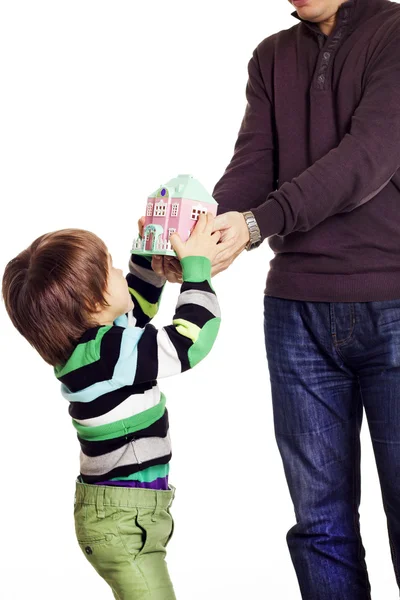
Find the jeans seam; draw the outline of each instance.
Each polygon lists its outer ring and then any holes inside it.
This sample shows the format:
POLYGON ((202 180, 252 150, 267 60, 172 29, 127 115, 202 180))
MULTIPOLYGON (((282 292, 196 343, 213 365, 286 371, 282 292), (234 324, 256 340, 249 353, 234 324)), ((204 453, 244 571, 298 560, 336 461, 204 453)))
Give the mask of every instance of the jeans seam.
POLYGON ((348 336, 342 340, 337 340, 337 338, 336 329, 332 334, 333 339, 334 337, 334 343, 335 347, 341 346, 348 342, 352 337, 354 331, 355 325, 355 315, 354 306, 352 302, 350 306, 351 316, 351 330, 348 336))
MULTIPOLYGON (((360 464, 361 457, 360 452, 360 448, 357 444, 357 439, 359 435, 357 424, 357 416, 356 414, 355 425, 355 432, 353 446, 353 450, 355 450, 357 454, 356 459, 358 460, 353 461, 353 523, 358 543, 358 557, 366 577, 366 581, 369 586, 368 594, 371 599, 370 591, 371 592, 367 567, 365 561, 365 557, 362 557, 363 545, 359 524, 357 521, 358 506, 357 505, 357 491, 356 487, 357 483, 356 475, 360 464)), ((361 389, 359 388, 360 392, 361 410, 363 409, 362 397, 361 394, 361 389)))

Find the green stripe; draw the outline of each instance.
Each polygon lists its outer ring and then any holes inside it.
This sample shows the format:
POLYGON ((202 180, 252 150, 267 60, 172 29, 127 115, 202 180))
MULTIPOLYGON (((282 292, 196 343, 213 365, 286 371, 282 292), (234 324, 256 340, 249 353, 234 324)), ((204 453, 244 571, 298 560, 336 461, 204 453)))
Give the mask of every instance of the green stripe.
POLYGON ((165 477, 169 475, 170 466, 168 462, 167 464, 153 466, 146 469, 133 474, 127 477, 112 478, 110 481, 137 481, 145 483, 151 482, 159 478, 165 477))
POLYGON ((196 342, 199 336, 200 332, 200 328, 196 325, 184 319, 173 319, 173 324, 176 328, 179 334, 190 339, 194 342, 196 342))
POLYGON ((81 438, 88 441, 102 441, 112 439, 123 436, 148 427, 163 416, 165 409, 166 400, 165 396, 161 392, 161 398, 159 403, 155 406, 129 418, 117 421, 104 425, 91 427, 82 425, 73 419, 72 422, 78 433, 81 438))
POLYGON ((100 348, 103 337, 112 326, 112 325, 101 327, 98 331, 95 339, 78 345, 64 366, 59 366, 54 368, 55 376, 59 378, 75 370, 93 363, 100 359, 100 348))
POLYGON ((159 303, 151 304, 144 298, 135 290, 129 286, 129 290, 131 294, 137 301, 141 309, 145 315, 152 319, 156 315, 158 311, 159 303))
POLYGON ((207 281, 212 289, 211 282, 211 261, 207 258, 203 256, 187 256, 181 260, 182 272, 182 277, 184 282, 200 282, 207 281))
POLYGON ((221 319, 216 317, 207 322, 200 331, 197 341, 189 348, 188 355, 189 362, 191 367, 195 366, 199 362, 210 352, 218 333, 220 325, 221 319))

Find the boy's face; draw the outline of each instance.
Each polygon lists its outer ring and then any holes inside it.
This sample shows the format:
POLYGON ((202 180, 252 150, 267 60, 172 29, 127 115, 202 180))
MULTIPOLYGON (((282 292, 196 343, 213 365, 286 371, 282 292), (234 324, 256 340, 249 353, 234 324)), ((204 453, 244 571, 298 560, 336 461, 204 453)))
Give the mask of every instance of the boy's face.
POLYGON ((107 287, 105 298, 110 306, 106 308, 110 322, 112 322, 119 316, 128 312, 134 307, 133 303, 126 280, 121 269, 118 269, 113 266, 110 254, 109 256, 107 287))

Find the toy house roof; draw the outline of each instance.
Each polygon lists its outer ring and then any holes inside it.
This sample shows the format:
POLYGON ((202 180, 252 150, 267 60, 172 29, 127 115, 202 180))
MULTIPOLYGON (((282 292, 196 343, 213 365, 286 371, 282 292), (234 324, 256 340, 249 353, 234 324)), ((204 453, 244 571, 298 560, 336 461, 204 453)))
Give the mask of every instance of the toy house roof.
POLYGON ((162 190, 164 189, 168 192, 170 199, 179 199, 183 198, 204 203, 217 204, 213 197, 209 194, 203 185, 191 175, 183 174, 176 177, 168 181, 165 185, 161 185, 154 193, 150 194, 149 198, 160 197, 168 197, 166 193, 162 194, 162 190))

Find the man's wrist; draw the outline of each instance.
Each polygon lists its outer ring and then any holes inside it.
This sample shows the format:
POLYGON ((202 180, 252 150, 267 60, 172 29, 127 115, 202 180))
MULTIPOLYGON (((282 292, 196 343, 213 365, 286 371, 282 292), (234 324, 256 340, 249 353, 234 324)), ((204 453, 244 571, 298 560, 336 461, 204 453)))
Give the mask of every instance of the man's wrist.
POLYGON ((262 237, 261 232, 255 217, 251 211, 243 211, 242 214, 249 232, 249 240, 246 246, 246 250, 251 250, 259 246, 262 242, 262 237))

